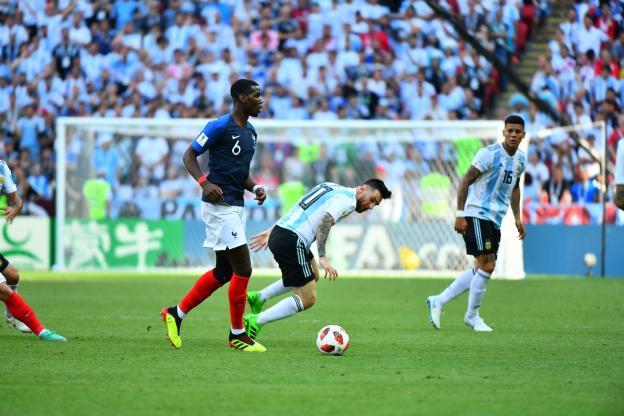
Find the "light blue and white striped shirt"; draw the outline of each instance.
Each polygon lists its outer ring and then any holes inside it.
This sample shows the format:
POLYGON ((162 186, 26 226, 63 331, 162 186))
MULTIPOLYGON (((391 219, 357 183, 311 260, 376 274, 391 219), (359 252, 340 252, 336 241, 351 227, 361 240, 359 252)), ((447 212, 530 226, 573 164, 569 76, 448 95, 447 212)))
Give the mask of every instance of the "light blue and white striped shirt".
POLYGON ((300 199, 296 205, 283 217, 277 221, 276 225, 294 232, 305 242, 307 249, 315 240, 318 226, 325 213, 329 213, 332 216, 336 223, 354 211, 356 207, 356 189, 344 187, 333 183, 326 182, 316 186, 300 199))
POLYGON ((503 219, 509 207, 512 191, 521 175, 525 170, 527 162, 526 154, 519 149, 513 156, 509 155, 501 143, 496 143, 479 150, 471 164, 483 174, 468 188, 468 197, 464 208, 465 216, 493 221, 499 229, 503 219))
POLYGON ((0 159, 0 192, 8 194, 18 191, 16 185, 12 177, 11 172, 6 162, 0 159))

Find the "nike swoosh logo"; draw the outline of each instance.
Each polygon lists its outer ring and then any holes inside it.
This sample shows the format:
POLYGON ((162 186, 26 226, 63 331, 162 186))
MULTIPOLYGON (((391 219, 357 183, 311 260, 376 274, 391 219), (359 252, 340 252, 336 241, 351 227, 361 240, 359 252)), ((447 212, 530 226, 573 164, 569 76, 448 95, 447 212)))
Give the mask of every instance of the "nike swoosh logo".
POLYGON ((232 136, 233 141, 234 140, 240 137, 240 135, 235 135, 237 136, 232 136))

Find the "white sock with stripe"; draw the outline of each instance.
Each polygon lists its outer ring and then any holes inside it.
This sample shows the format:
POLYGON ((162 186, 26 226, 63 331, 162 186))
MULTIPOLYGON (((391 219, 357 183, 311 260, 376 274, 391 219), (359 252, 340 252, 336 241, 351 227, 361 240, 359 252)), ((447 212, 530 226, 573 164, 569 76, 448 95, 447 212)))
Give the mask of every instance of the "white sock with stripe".
POLYGON ((441 293, 436 297, 436 301, 442 306, 449 302, 453 299, 462 294, 470 288, 471 282, 476 272, 476 269, 469 269, 461 274, 441 293))
POLYGON ((260 293, 260 300, 265 302, 275 297, 288 292, 293 289, 290 287, 285 287, 281 278, 275 282, 261 290, 260 293))
POLYGON ((302 299, 297 295, 293 295, 282 300, 270 308, 260 313, 258 316, 257 322, 261 325, 291 316, 303 310, 304 310, 302 299))
POLYGON ((478 314, 478 310, 481 304, 484 294, 486 290, 486 286, 490 278, 491 274, 479 269, 473 278, 470 284, 470 289, 468 301, 468 306, 466 314, 466 318, 472 318, 478 314))

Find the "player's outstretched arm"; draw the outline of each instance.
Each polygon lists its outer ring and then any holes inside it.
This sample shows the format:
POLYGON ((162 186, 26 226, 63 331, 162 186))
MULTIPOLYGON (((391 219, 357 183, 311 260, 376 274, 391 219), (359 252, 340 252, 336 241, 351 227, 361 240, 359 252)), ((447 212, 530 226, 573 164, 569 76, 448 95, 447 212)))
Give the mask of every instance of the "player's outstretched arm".
POLYGON ((520 205, 521 195, 519 183, 520 181, 518 180, 515 187, 512 191, 511 198, 511 206, 515 221, 516 226, 519 233, 519 238, 523 240, 526 235, 526 232, 522 222, 522 218, 521 214, 520 205))
POLYGON ((268 246, 268 240, 271 232, 274 226, 274 225, 268 229, 250 238, 249 248, 257 252, 264 249, 265 251, 268 246))
POLYGON ((471 165, 469 169, 463 178, 457 197, 457 212, 455 224, 455 229, 459 234, 464 234, 468 225, 463 212, 468 194, 468 188, 483 174, 475 166, 471 165))
POLYGON ((319 224, 316 235, 317 245, 319 257, 319 261, 325 272, 325 279, 329 276, 330 280, 335 280, 338 274, 326 257, 326 248, 325 248, 327 240, 331 227, 335 224, 335 220, 330 213, 325 213, 319 224))
POLYGON ((217 202, 223 199, 223 191, 219 186, 208 181, 202 171, 197 160, 197 154, 195 150, 192 146, 190 146, 185 152, 183 156, 183 162, 187 170, 191 175, 200 185, 204 193, 209 199, 211 201, 217 202))
POLYGON ((5 218, 8 223, 12 223, 12 222, 19 213, 21 211, 23 203, 17 192, 17 191, 7 194, 9 206, 5 208, 4 214, 5 218))

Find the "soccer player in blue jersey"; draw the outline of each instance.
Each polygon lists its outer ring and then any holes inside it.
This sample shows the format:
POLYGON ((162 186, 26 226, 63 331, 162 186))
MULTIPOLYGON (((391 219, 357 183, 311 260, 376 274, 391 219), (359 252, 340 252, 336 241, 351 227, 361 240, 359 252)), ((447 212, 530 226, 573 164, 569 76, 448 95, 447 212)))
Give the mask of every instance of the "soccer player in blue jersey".
POLYGON ((371 179, 355 188, 349 188, 331 183, 323 183, 315 187, 302 197, 294 207, 271 228, 253 237, 250 247, 256 251, 268 247, 271 251, 282 272, 282 278, 259 292, 249 292, 248 299, 252 313, 244 315, 245 327, 248 334, 255 340, 264 324, 291 316, 313 306, 316 300, 316 285, 319 275, 317 267, 310 249, 311 244, 316 240, 318 249, 319 261, 325 272, 325 277, 335 281, 338 274, 326 257, 326 243, 331 227, 354 211, 361 213, 371 210, 383 200, 391 197, 391 193, 380 179, 371 179), (263 306, 269 299, 292 290, 293 295, 284 299, 265 311, 261 312, 263 306))
POLYGON ((440 294, 427 298, 430 320, 435 329, 440 329, 440 318, 444 305, 469 289, 468 306, 464 319, 465 324, 477 332, 491 332, 492 328, 487 325, 479 315, 478 311, 484 295, 487 284, 495 268, 496 258, 501 236, 500 229, 501 223, 510 205, 512 209, 520 239, 524 239, 526 234, 522 221, 520 207, 520 176, 525 170, 527 159, 526 154, 518 148, 525 135, 525 122, 520 116, 512 115, 505 118, 503 134, 505 141, 480 149, 463 179, 457 197, 457 208, 455 230, 463 235, 468 255, 475 255, 475 268, 465 271, 440 294))
POLYGON ((243 322, 247 287, 252 271, 249 251, 245 235, 245 219, 243 195, 245 190, 255 193, 257 202, 262 205, 267 196, 265 187, 255 183, 249 175, 251 161, 256 148, 257 132, 248 120, 250 116, 256 117, 261 111, 263 102, 258 84, 254 80, 240 79, 232 84, 230 92, 234 102, 233 111, 207 124, 184 154, 183 161, 190 174, 196 179, 203 191, 201 207, 201 216, 206 229, 206 238, 203 245, 214 250, 216 257, 216 266, 201 276, 178 305, 163 309, 161 313, 166 325, 169 340, 175 348, 181 348, 180 328, 183 317, 220 287, 229 282, 228 295, 230 306, 231 328, 228 342, 230 347, 248 352, 264 352, 265 348, 245 334, 243 322), (201 170, 196 157, 209 150, 209 172, 206 176, 201 170))

